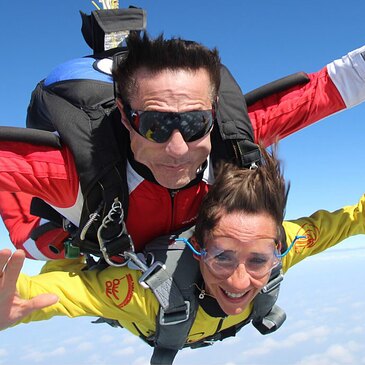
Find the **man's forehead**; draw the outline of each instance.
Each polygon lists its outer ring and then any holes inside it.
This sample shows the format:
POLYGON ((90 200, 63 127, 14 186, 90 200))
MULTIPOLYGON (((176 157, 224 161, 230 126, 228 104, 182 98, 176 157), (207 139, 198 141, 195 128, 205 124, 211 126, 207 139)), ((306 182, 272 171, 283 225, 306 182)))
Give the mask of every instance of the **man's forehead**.
POLYGON ((200 68, 195 70, 182 68, 173 69, 169 69, 169 68, 157 71, 149 69, 145 67, 141 67, 134 73, 134 77, 137 83, 144 80, 167 78, 176 77, 176 75, 183 74, 186 79, 197 78, 206 78, 210 84, 210 79, 208 71, 204 68, 200 68))
POLYGON ((208 73, 205 69, 201 69, 194 71, 182 69, 174 70, 166 70, 155 72, 142 68, 136 73, 135 80, 135 90, 131 97, 131 103, 135 104, 134 107, 143 108, 143 110, 154 109, 177 111, 185 110, 201 110, 211 108, 212 96, 212 87, 208 73))

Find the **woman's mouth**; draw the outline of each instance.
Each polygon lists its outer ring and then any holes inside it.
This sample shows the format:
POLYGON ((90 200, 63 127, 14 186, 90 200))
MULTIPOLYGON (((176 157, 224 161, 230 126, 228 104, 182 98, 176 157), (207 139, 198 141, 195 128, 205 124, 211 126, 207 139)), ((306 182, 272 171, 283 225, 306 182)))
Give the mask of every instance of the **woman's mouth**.
POLYGON ((221 289, 228 298, 233 299, 241 299, 249 292, 247 291, 239 293, 233 293, 223 289, 221 289))

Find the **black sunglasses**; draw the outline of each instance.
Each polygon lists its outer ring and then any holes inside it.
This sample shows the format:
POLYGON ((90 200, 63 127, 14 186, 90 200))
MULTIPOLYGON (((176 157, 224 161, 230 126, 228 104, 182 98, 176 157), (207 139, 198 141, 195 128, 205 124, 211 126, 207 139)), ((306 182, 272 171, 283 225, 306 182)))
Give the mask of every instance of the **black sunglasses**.
POLYGON ((179 130, 186 143, 198 140, 208 134, 212 129, 215 117, 215 112, 214 108, 207 110, 201 110, 177 113, 179 112, 140 111, 134 110, 128 106, 123 108, 131 125, 136 132, 147 139, 159 143, 165 143, 169 138, 174 130, 179 130))

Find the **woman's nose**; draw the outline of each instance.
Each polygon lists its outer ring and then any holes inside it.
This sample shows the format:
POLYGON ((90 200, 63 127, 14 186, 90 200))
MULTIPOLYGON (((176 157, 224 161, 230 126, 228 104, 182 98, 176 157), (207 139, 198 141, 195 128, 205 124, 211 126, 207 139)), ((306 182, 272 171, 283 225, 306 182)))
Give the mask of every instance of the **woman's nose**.
POLYGON ((250 285, 251 287, 251 277, 249 273, 247 272, 244 264, 239 264, 236 269, 233 273, 227 280, 232 289, 237 289, 237 291, 241 291, 243 289, 247 289, 250 285))

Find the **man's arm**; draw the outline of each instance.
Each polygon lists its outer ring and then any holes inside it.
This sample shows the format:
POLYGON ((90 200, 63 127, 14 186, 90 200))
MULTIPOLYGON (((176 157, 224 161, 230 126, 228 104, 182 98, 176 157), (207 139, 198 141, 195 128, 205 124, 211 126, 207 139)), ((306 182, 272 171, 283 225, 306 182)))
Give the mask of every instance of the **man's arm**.
POLYGON ((25 251, 27 258, 39 260, 64 259, 64 249, 63 241, 69 236, 68 232, 65 232, 61 225, 52 223, 30 213, 31 202, 33 197, 27 194, 21 193, 12 193, 0 191, 0 215, 9 233, 10 239, 16 249, 21 249, 25 251))
POLYGON ((14 324, 29 315, 36 310, 44 308, 57 303, 58 297, 53 294, 41 294, 30 299, 22 299, 19 295, 16 289, 16 283, 18 278, 25 258, 25 253, 21 250, 17 250, 12 254, 10 250, 5 249, 0 251, 0 329, 4 329, 14 324))
POLYGON ((248 108, 249 115, 253 126, 256 141, 262 141, 266 146, 274 143, 277 139, 281 139, 322 119, 335 113, 357 105, 365 100, 365 46, 349 53, 345 56, 332 62, 316 73, 309 74, 310 81, 306 84, 292 87, 282 92, 274 94, 260 100, 248 108))
POLYGON ((74 224, 78 226, 83 202, 83 198, 80 189, 79 180, 72 155, 67 148, 58 149, 48 146, 34 145, 29 143, 9 141, 0 141, 0 191, 13 192, 21 192, 30 195, 39 197, 51 205, 74 224))

